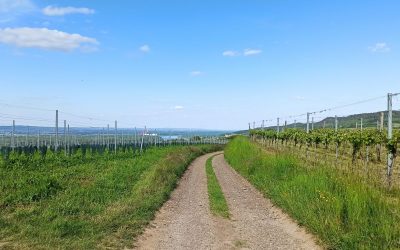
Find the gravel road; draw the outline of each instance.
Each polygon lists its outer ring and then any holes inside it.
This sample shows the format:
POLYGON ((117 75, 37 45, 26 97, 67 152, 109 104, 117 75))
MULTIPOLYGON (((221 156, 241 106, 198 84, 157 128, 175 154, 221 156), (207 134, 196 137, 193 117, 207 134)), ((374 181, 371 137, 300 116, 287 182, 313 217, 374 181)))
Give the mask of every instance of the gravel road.
POLYGON ((225 162, 222 152, 203 155, 193 162, 185 173, 176 189, 172 194, 170 200, 166 202, 157 214, 155 219, 138 239, 135 245, 138 249, 321 249, 315 244, 315 240, 280 210, 272 205, 270 201, 265 198, 243 178, 239 175, 225 162), (216 155, 213 161, 214 169, 228 203, 232 219, 224 219, 212 215, 209 209, 205 163, 208 157, 216 155))

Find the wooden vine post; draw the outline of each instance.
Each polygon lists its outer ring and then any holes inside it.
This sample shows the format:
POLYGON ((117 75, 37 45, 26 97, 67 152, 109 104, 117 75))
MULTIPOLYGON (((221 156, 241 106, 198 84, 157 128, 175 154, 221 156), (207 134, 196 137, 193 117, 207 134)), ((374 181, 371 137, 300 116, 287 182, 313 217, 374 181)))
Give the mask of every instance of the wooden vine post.
POLYGON ((389 186, 390 188, 391 184, 391 179, 393 168, 393 162, 394 158, 393 149, 394 147, 392 139, 393 139, 393 135, 392 126, 393 126, 392 121, 392 99, 393 95, 390 93, 389 92, 387 97, 388 109, 388 138, 387 136, 389 146, 387 162, 387 178, 389 186))

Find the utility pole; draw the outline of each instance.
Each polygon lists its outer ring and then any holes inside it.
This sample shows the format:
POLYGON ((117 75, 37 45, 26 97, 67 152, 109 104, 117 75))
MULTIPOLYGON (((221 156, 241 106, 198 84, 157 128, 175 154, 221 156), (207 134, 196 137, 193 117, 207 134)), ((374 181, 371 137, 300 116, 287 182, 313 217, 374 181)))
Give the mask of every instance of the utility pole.
POLYGON ((108 123, 107 126, 107 149, 110 150, 109 143, 110 145, 109 135, 110 131, 109 133, 110 129, 110 127, 108 123))
POLYGON ((66 120, 64 120, 64 146, 65 156, 67 156, 67 142, 66 144, 67 140, 67 136, 66 125, 66 120))
MULTIPOLYGON (((378 128, 381 134, 383 132, 384 122, 384 112, 381 112, 380 121, 380 127, 378 128)), ((382 143, 380 143, 378 147, 378 152, 377 157, 378 155, 378 160, 380 163, 381 159, 382 143)))
POLYGON ((297 126, 297 123, 296 125, 297 121, 295 119, 294 121, 294 128, 298 127, 297 126))
POLYGON ((69 154, 70 151, 70 127, 68 123, 67 128, 67 150, 69 154))
POLYGON ((144 136, 146 132, 147 129, 145 125, 145 127, 142 135, 142 138, 140 148, 140 153, 144 152, 143 151, 144 136))
POLYGON ((25 146, 28 146, 28 142, 29 132, 29 125, 27 128, 28 131, 25 136, 25 146))
MULTIPOLYGON (((392 100, 393 94, 389 93, 388 94, 387 98, 388 108, 388 139, 389 143, 393 138, 392 123, 392 100)), ((387 175, 389 187, 391 184, 391 178, 393 167, 393 153, 389 150, 388 154, 387 169, 387 175)))
MULTIPOLYGON (((338 142, 336 142, 335 149, 335 164, 337 164, 338 157, 339 151, 339 147, 338 142)), ((338 119, 336 114, 335 116, 335 131, 337 134, 338 130, 338 119)))
POLYGON ((335 116, 335 132, 339 131, 338 130, 338 119, 336 114, 335 116))
POLYGON ((40 144, 40 131, 38 131, 37 138, 37 147, 39 150, 40 144))
POLYGON ((363 118, 361 118, 360 123, 360 128, 362 132, 363 129, 363 118))
POLYGON ((102 128, 101 137, 102 142, 101 145, 104 146, 105 144, 105 140, 104 133, 105 135, 104 131, 104 127, 102 128))
POLYGON ((307 119, 306 132, 309 133, 310 129, 309 122, 310 114, 311 113, 307 112, 307 119))
POLYGON ((287 121, 285 120, 284 130, 286 130, 287 126, 287 121))
POLYGON ((114 151, 116 155, 117 152, 117 120, 115 120, 115 127, 114 142, 114 151))
POLYGON ((15 120, 13 120, 12 134, 11 141, 11 146, 14 151, 15 145, 15 120))
POLYGON ((312 125, 311 130, 314 130, 314 117, 312 117, 312 125))
POLYGON ((277 118, 277 131, 278 135, 280 131, 280 126, 279 121, 280 123, 280 118, 277 118))
POLYGON ((56 124, 55 128, 56 126, 56 131, 55 146, 55 151, 59 150, 58 149, 58 110, 56 110, 56 121, 55 126, 56 124))
POLYGON ((135 126, 135 147, 137 147, 137 130, 135 126))

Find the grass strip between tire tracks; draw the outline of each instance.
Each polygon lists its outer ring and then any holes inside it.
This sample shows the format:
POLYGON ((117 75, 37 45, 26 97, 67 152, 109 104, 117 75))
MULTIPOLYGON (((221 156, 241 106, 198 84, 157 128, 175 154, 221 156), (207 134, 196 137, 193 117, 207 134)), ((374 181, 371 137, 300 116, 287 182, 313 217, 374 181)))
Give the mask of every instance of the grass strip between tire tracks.
POLYGON ((213 157, 211 157, 207 159, 206 164, 207 184, 208 188, 208 192, 210 207, 211 212, 215 215, 220 216, 224 218, 229 218, 230 214, 229 213, 229 209, 226 200, 219 184, 212 165, 212 161, 213 157))

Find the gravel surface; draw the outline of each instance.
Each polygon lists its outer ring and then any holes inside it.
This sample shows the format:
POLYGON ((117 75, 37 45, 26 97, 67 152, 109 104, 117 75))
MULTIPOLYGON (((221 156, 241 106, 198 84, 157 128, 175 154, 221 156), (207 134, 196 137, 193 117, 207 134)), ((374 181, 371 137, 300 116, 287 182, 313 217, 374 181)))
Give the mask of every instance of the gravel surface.
POLYGON ((157 214, 155 219, 138 239, 134 247, 141 249, 319 249, 312 237, 303 230, 288 217, 276 208, 243 178, 227 165, 221 152, 204 155, 200 157, 193 162, 185 173, 176 189, 172 194, 170 200, 166 202, 157 214), (225 219, 211 215, 209 208, 205 167, 206 160, 212 155, 217 155, 213 161, 214 169, 228 203, 232 219, 225 219))
POLYGON ((257 190, 245 179, 233 170, 226 162, 222 154, 217 156, 213 160, 213 167, 228 204, 231 215, 231 221, 237 235, 243 247, 251 249, 320 249, 311 235, 301 228, 289 217, 276 207, 257 190))

